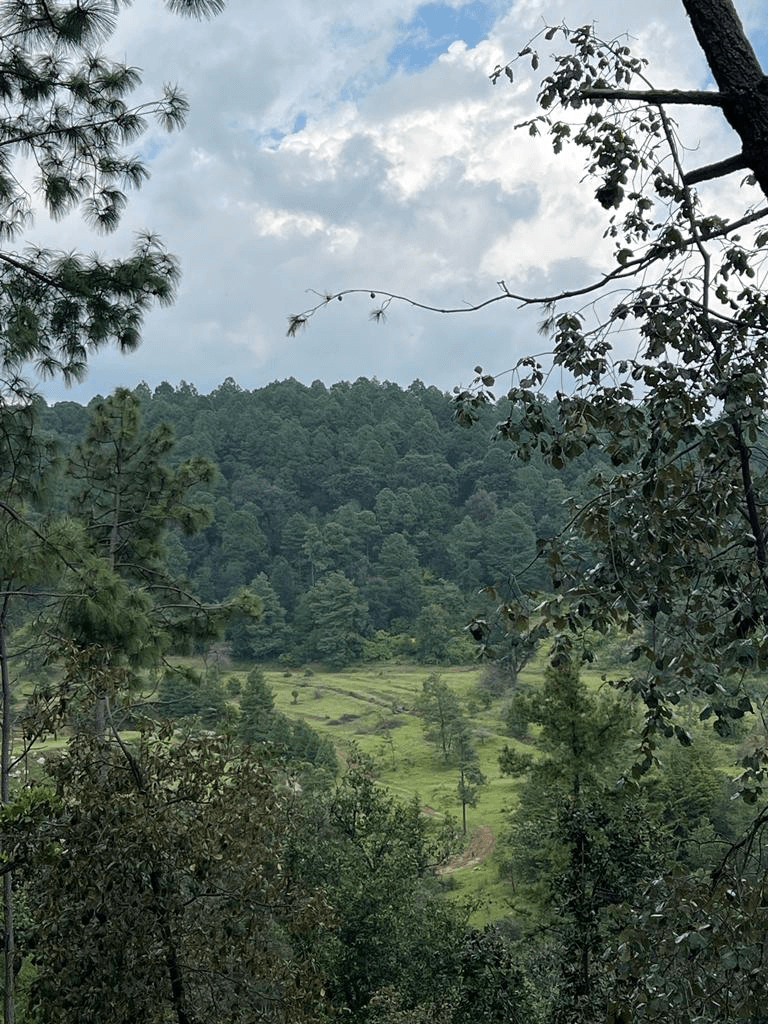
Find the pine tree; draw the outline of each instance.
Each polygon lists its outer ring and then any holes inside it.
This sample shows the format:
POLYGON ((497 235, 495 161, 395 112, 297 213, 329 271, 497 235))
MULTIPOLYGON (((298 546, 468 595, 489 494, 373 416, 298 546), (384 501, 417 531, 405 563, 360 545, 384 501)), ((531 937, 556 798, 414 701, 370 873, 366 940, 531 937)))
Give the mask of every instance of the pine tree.
MULTIPOLYGON (((34 438, 34 387, 24 375, 30 365, 39 376, 61 375, 67 382, 83 378, 90 353, 111 342, 127 353, 138 346, 144 313, 154 304, 172 302, 179 273, 177 262, 150 232, 137 238, 127 258, 111 260, 75 252, 63 253, 37 245, 17 248, 39 202, 55 220, 77 209, 96 231, 108 232, 116 229, 126 202, 126 190, 139 187, 147 176, 145 166, 125 148, 143 133, 151 116, 169 131, 182 125, 188 104, 177 89, 166 86, 162 100, 130 106, 126 100, 141 81, 135 68, 107 59, 98 49, 114 29, 120 6, 118 0, 89 4, 74 0, 5 0, 0 6, 0 133, 4 139, 0 156, 0 529, 14 549, 25 552, 41 543, 49 560, 61 551, 38 530, 31 529, 22 505, 44 474, 45 447, 34 438), (30 160, 37 170, 33 186, 19 164, 30 160)), ((28 586, 38 575, 19 560, 4 560, 1 601, 0 657, 3 685, 3 801, 9 798, 7 783, 10 752, 10 675, 7 637, 9 597, 28 586)), ((11 956, 7 945, 12 939, 11 874, 6 874, 4 1020, 13 1024, 15 1013, 11 956)), ((168 8, 182 14, 202 17, 221 10, 224 0, 166 0, 168 8)))
POLYGON ((363 633, 367 627, 367 605, 361 598, 358 588, 340 572, 330 572, 316 583, 302 598, 298 604, 296 615, 297 634, 306 637, 306 654, 311 658, 318 658, 334 668, 341 668, 357 660, 362 653, 363 633))
POLYGON ((426 739, 435 744, 441 752, 443 761, 447 764, 451 757, 456 739, 463 725, 463 715, 459 699, 438 674, 432 674, 422 683, 422 692, 415 707, 422 719, 422 725, 426 739))
POLYGON ((238 735, 242 742, 259 749, 274 739, 274 730, 277 713, 275 708, 273 692, 265 682, 263 671, 257 667, 249 672, 240 701, 240 717, 238 725, 238 735))
MULTIPOLYGON (((178 264, 153 234, 140 236, 128 258, 110 261, 73 252, 65 254, 37 246, 19 250, 8 247, 19 240, 32 221, 36 201, 56 220, 76 210, 98 231, 109 232, 117 228, 129 188, 139 188, 148 175, 142 161, 125 149, 146 131, 149 117, 168 131, 182 127, 187 109, 186 98, 174 87, 166 86, 161 100, 129 106, 128 99, 141 82, 136 68, 107 59, 98 49, 114 30, 119 10, 118 0, 93 5, 65 0, 7 0, 0 7, 0 77, 3 103, 0 124, 4 144, 0 156, 0 313, 0 347, 3 390, 27 396, 30 388, 22 376, 25 364, 33 364, 40 375, 62 374, 66 380, 79 380, 85 373, 88 355, 105 344, 114 343, 126 353, 138 346, 143 315, 154 302, 172 302, 178 277, 178 264), (31 159, 38 172, 34 190, 27 188, 28 176, 15 169, 21 159, 31 159)), ((167 6, 181 14, 196 16, 211 15, 223 8, 223 0, 167 0, 167 6)))
POLYGON ((219 609, 203 605, 182 581, 175 579, 165 564, 164 538, 170 528, 192 533, 207 520, 207 513, 190 502, 187 492, 197 483, 210 480, 214 469, 206 460, 194 459, 171 470, 166 460, 173 447, 173 433, 164 424, 147 431, 143 429, 138 398, 125 389, 117 389, 114 395, 94 406, 85 438, 69 458, 68 475, 75 485, 70 508, 85 534, 77 562, 63 577, 64 597, 50 626, 51 642, 79 666, 79 674, 91 696, 85 698, 95 710, 97 732, 105 734, 109 697, 123 691, 138 670, 158 667, 165 654, 175 646, 215 636, 220 627, 219 609))
POLYGON ((480 769, 479 758, 476 750, 473 745, 468 722, 462 719, 454 730, 453 757, 458 767, 459 774, 458 787, 458 793, 462 808, 462 822, 463 834, 467 834, 467 821, 466 810, 467 806, 476 807, 479 797, 479 789, 487 783, 487 778, 480 769))
MULTIPOLYGON (((56 572, 45 524, 39 523, 33 530, 26 516, 28 504, 38 498, 50 460, 47 445, 36 437, 34 407, 30 405, 11 410, 0 402, 0 579, 0 774, 0 802, 6 806, 11 800, 11 773, 15 763, 14 740, 14 693, 16 686, 11 631, 35 604, 41 583, 56 572)), ((15 1015, 14 992, 15 949, 13 876, 9 870, 3 876, 3 909, 4 927, 3 962, 4 1020, 12 1023, 15 1015)))
POLYGON ((537 757, 506 746, 499 759, 502 772, 520 777, 519 806, 512 816, 510 863, 517 893, 535 906, 538 923, 553 937, 557 970, 551 993, 551 1020, 557 1024, 575 1024, 594 1020, 602 1003, 600 956, 606 947, 606 909, 628 899, 641 880, 658 866, 651 853, 648 829, 640 808, 617 792, 615 783, 624 768, 621 750, 627 745, 631 720, 627 704, 616 695, 592 694, 571 662, 548 666, 542 691, 515 695, 512 705, 517 715, 540 727, 537 757))

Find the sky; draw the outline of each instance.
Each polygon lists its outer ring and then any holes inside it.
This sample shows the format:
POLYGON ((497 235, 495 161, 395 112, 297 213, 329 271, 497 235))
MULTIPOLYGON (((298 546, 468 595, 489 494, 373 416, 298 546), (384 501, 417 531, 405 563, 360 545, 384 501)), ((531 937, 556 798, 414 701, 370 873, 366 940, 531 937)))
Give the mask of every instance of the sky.
MULTIPOLYGON (((119 229, 107 238, 95 235, 74 215, 55 225, 38 216, 33 240, 66 250, 79 249, 116 256, 127 252, 136 231, 153 229, 181 261, 183 276, 175 306, 149 313, 139 351, 127 356, 106 350, 92 357, 86 382, 68 389, 54 380, 39 385, 47 399, 85 402, 118 386, 186 382, 207 394, 229 377, 248 390, 290 377, 306 383, 376 378, 406 385, 416 379, 447 391, 471 381, 476 364, 497 375, 540 344, 535 327, 542 314, 502 301, 479 313, 440 315, 393 303, 383 325, 368 320, 373 301, 366 294, 324 307, 296 337, 286 338, 287 317, 314 304, 319 293, 350 288, 393 291, 439 307, 475 304, 496 294, 501 279, 516 293, 546 294, 586 282, 609 263, 602 220, 577 151, 553 157, 549 144, 515 130, 515 124, 533 113, 537 76, 523 67, 513 83, 490 84, 489 73, 520 50, 545 24, 593 22, 603 38, 628 32, 656 87, 705 88, 712 84, 679 0, 649 0, 629 5, 610 0, 452 0, 424 4, 409 0, 282 0, 278 4, 233 0, 214 21, 186 21, 168 13, 158 0, 133 0, 104 52, 142 69, 141 100, 158 94, 164 81, 178 82, 192 105, 186 129, 169 137, 154 128, 137 144, 152 177, 131 198, 119 229)), ((680 118, 693 167, 739 149, 715 108, 696 108, 680 118)), ((736 0, 736 5, 763 63, 768 69, 768 7, 763 0, 736 0)), ((739 184, 736 176, 719 185, 727 206, 739 184)))

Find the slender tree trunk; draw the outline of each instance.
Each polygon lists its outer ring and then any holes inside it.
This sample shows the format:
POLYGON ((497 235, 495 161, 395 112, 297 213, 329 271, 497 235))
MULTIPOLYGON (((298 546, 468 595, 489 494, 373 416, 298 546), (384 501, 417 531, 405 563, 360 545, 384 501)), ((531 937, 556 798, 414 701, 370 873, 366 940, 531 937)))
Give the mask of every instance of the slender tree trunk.
POLYGON ((14 926, 14 897, 11 871, 3 875, 4 940, 4 1024, 15 1024, 15 974, 14 963, 16 954, 14 926))
POLYGON ((463 833, 466 837, 467 831, 466 813, 465 784, 465 777, 463 765, 460 769, 460 785, 462 797, 462 811, 463 833))
POLYGON ((584 833, 580 831, 577 843, 577 854, 579 869, 579 897, 580 903, 579 922, 581 934, 580 966, 579 995, 588 998, 591 993, 590 958, 591 927, 590 910, 588 906, 586 869, 587 853, 584 833))
MULTIPOLYGON (((109 565, 112 572, 116 572, 116 565, 120 534, 121 499, 120 480, 122 465, 122 448, 118 448, 115 458, 114 470, 116 478, 112 510, 112 523, 110 533, 108 552, 109 565)), ((106 742, 107 720, 108 711, 106 694, 102 692, 96 694, 94 709, 94 729, 99 744, 103 746, 106 742)), ((105 767, 102 772, 107 772, 105 767)))
POLYGON ((186 1007, 186 995, 183 972, 179 960, 177 948, 172 927, 162 893, 162 881, 159 869, 153 869, 150 875, 150 881, 155 902, 154 911, 160 930, 164 946, 164 957, 171 990, 171 999, 174 1015, 179 1024, 195 1024, 186 1007))
POLYGON ((764 526, 760 516, 760 504, 755 490, 752 472, 752 452, 745 440, 740 422, 734 418, 732 425, 739 455, 741 476, 746 508, 746 513, 754 539, 756 559, 763 587, 768 593, 768 550, 766 546, 766 536, 764 526))
MULTIPOLYGON (((0 745, 0 799, 4 805, 10 801, 10 771, 12 748, 12 714, 10 677, 6 641, 6 625, 7 597, 0 614, 0 685, 2 696, 2 715, 0 722, 2 733, 0 745)), ((14 1024, 15 1020, 14 962, 15 956, 14 911, 12 873, 8 872, 3 876, 4 968, 4 1024, 14 1024)))

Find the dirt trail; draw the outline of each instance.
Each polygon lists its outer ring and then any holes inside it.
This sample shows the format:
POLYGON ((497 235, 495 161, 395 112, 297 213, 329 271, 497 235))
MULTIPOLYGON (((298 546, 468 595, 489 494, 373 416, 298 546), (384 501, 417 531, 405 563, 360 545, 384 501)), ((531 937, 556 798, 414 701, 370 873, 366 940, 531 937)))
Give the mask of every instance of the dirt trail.
POLYGON ((370 694, 363 694, 354 690, 331 686, 324 682, 322 682, 317 685, 320 689, 341 695, 351 697, 365 703, 371 704, 386 708, 395 713, 392 708, 393 700, 390 698, 380 698, 370 694))
POLYGON ((496 839, 490 826, 484 825, 473 829, 467 846, 462 853, 450 858, 436 870, 438 874, 447 874, 462 868, 473 866, 479 864, 495 849, 496 839))

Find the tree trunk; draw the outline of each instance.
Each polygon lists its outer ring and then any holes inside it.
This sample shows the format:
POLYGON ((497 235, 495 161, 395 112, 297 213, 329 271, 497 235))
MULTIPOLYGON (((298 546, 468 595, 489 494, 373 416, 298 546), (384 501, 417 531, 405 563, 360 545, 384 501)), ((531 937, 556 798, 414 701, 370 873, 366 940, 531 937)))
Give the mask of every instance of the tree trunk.
POLYGON ((464 766, 460 767, 460 785, 462 805, 462 815, 463 833, 466 837, 467 832, 466 811, 465 784, 464 766))
POLYGON ((175 939, 169 916, 162 893, 162 881, 159 869, 153 869, 149 875, 154 899, 154 912, 158 922, 164 946, 164 957, 170 985, 173 1011, 178 1024, 195 1024, 186 1007, 186 996, 183 971, 180 963, 175 939))
POLYGON ((768 80, 752 47, 744 32, 742 24, 731 0, 683 0, 683 4, 720 92, 727 97, 723 104, 724 115, 740 138, 745 163, 753 172, 764 194, 768 197, 768 80))
MULTIPOLYGON (((0 745, 0 800, 6 805, 10 799, 10 778, 12 727, 11 691, 5 630, 6 622, 6 607, 4 603, 0 617, 0 682, 2 697, 2 716, 0 722, 2 733, 0 745)), ((3 947, 4 959, 4 991, 3 1004, 5 1024, 14 1024, 15 1020, 14 968, 15 952, 14 915, 12 876, 10 871, 3 876, 3 915, 4 937, 3 947)))

